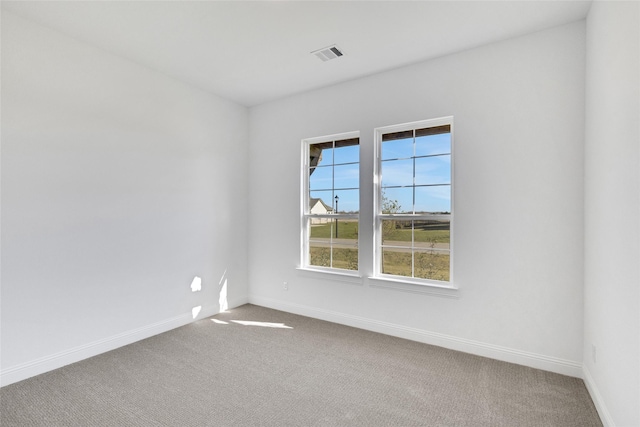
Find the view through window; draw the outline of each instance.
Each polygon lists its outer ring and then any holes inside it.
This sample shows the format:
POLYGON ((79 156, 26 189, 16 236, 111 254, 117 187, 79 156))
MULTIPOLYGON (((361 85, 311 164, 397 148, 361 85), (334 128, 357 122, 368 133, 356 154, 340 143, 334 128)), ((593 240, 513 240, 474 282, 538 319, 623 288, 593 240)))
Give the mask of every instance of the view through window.
POLYGON ((379 184, 376 190, 376 276, 386 275, 433 281, 449 282, 451 278, 452 151, 451 118, 444 118, 376 129, 376 141, 377 157, 376 174, 379 184))
POLYGON ((303 266, 358 271, 359 188, 359 138, 353 134, 343 134, 328 140, 323 138, 304 141, 304 155, 305 168, 303 178, 305 182, 303 225, 303 266))

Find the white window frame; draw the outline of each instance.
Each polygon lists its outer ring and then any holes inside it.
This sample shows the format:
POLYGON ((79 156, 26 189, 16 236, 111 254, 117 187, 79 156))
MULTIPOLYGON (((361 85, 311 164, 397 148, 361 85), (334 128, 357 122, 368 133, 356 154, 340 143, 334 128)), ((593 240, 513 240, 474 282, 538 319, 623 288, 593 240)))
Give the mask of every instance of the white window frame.
POLYGON ((454 239, 454 140, 454 129, 453 116, 437 118, 383 127, 374 129, 374 195, 373 199, 374 253, 374 272, 371 278, 385 281, 443 288, 455 289, 453 273, 454 253, 453 243, 454 239), (382 214, 382 179, 381 152, 383 135, 391 133, 434 127, 444 125, 450 125, 451 151, 451 179, 450 183, 451 197, 451 207, 450 214, 382 214), (411 220, 450 220, 449 269, 449 281, 443 281, 396 275, 382 273, 382 219, 411 220))
MULTIPOLYGON (((309 154, 310 146, 315 144, 356 138, 360 139, 360 131, 348 132, 318 137, 303 139, 301 153, 302 157, 301 166, 301 209, 300 216, 301 220, 300 235, 301 240, 300 253, 300 264, 299 269, 337 274, 351 276, 360 277, 361 262, 360 261, 360 250, 358 250, 358 270, 350 270, 332 267, 318 266, 310 264, 310 250, 309 246, 310 228, 310 219, 326 219, 333 220, 356 219, 360 225, 360 213, 347 213, 313 214, 310 212, 309 199, 309 178, 310 156, 309 154)), ((359 183, 359 193, 361 188, 361 183, 359 183)))

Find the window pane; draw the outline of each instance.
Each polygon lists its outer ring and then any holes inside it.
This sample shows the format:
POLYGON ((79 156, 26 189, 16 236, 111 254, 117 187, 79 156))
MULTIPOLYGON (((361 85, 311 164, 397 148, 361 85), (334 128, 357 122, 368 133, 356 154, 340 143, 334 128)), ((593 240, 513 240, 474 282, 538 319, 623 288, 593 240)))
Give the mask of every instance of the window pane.
POLYGON ((333 213, 332 201, 333 193, 330 189, 329 191, 310 191, 309 208, 309 213, 314 214, 329 214, 333 213))
POLYGON ((414 244, 415 248, 449 250, 450 248, 450 221, 424 220, 414 220, 414 244))
POLYGON ((358 247, 341 245, 339 246, 334 246, 333 251, 333 263, 332 267, 337 268, 358 271, 358 247))
POLYGON ((451 180, 451 158, 449 154, 441 156, 418 158, 415 159, 416 164, 415 181, 415 185, 421 185, 446 184, 450 184, 451 180))
POLYGON ((332 167, 316 167, 316 168, 310 168, 309 187, 312 190, 331 189, 333 184, 332 167))
POLYGON ((334 164, 353 163, 359 163, 359 145, 340 146, 340 141, 336 142, 336 147, 334 151, 334 164))
POLYGON ((413 138, 414 132, 411 128, 410 130, 407 130, 396 132, 387 133, 382 135, 382 141, 385 142, 394 140, 409 139, 413 138))
POLYGON ((323 157, 324 153, 324 148, 328 144, 314 144, 309 146, 309 167, 314 168, 322 164, 330 164, 332 161, 327 162, 325 158, 323 157))
POLYGON ((382 273, 410 277, 412 277, 412 254, 411 249, 383 248, 382 253, 382 261, 381 263, 382 273))
POLYGON ((340 220, 333 220, 333 235, 335 244, 339 243, 352 247, 357 246, 358 238, 358 220, 340 220), (339 242, 335 243, 335 239, 339 239, 339 242))
POLYGON ((449 252, 431 251, 416 251, 414 255, 415 269, 414 273, 416 277, 434 280, 449 281, 450 263, 450 257, 449 252))
POLYGON ((310 265, 314 266, 331 267, 331 249, 329 246, 325 246, 321 244, 313 243, 310 242, 309 249, 310 253, 309 260, 310 265))
POLYGON ((415 206, 416 213, 451 213, 451 185, 442 185, 440 186, 416 187, 416 208, 415 206))
MULTIPOLYGON (((359 190, 355 189, 353 190, 336 190, 334 195, 338 196, 337 211, 339 213, 359 213, 359 190)), ((334 207, 336 207, 336 200, 334 196, 334 207)))
POLYGON ((381 160, 404 158, 408 158, 414 156, 413 147, 413 137, 405 139, 399 139, 387 141, 382 141, 381 152, 381 160))
POLYGON ((404 213, 413 213, 413 187, 407 187, 405 188, 383 188, 381 202, 381 213, 385 214, 404 213))
POLYGON ((435 135, 416 137, 416 156, 432 155, 437 154, 446 154, 451 152, 451 133, 444 133, 435 135))
MULTIPOLYGON (((332 165, 333 163, 333 149, 331 148, 320 148, 321 152, 319 161, 317 162, 317 166, 323 166, 332 165)), ((319 145, 317 146, 312 146, 309 148, 313 148, 316 150, 320 149, 319 148, 318 146, 323 146, 327 144, 317 144, 319 145)))
POLYGON ((346 165, 338 165, 334 167, 334 189, 351 188, 359 188, 359 164, 348 164, 346 165))
POLYGON ((412 220, 393 220, 382 220, 382 244, 384 245, 408 247, 412 246, 412 220))
POLYGON ((332 238, 334 246, 336 244, 335 239, 340 239, 342 244, 353 246, 357 246, 358 224, 357 220, 339 220, 332 218, 322 218, 312 224, 310 235, 311 239, 329 243, 329 239, 332 238))
POLYGON ((415 132, 416 137, 420 137, 425 136, 443 134, 450 134, 451 130, 451 125, 447 124, 445 125, 431 126, 426 128, 416 129, 415 132))
POLYGON ((384 161, 381 163, 382 187, 394 186, 408 186, 413 185, 413 159, 406 160, 394 160, 384 161))
POLYGON ((328 218, 310 218, 310 234, 309 232, 310 240, 316 241, 316 243, 322 243, 328 245, 331 237, 334 235, 334 226, 335 224, 334 219, 328 218))

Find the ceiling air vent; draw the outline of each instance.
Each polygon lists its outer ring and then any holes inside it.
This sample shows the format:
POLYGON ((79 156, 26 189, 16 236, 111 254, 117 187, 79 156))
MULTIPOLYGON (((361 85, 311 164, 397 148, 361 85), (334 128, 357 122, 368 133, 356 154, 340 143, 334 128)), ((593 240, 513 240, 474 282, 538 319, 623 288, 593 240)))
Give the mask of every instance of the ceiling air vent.
POLYGON ((343 56, 342 51, 335 45, 333 45, 328 47, 311 52, 313 54, 323 61, 323 62, 343 56))

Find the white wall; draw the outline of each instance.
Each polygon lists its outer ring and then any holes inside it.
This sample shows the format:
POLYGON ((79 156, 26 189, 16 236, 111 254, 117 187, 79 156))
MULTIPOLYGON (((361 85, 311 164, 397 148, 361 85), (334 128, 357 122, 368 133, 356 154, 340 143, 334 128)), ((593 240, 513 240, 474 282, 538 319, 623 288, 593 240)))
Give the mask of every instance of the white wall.
POLYGON ((246 243, 248 113, 246 109, 22 19, 5 11, 2 17, 2 380, 5 384, 191 321, 193 306, 202 306, 201 316, 218 312, 220 287, 227 281, 229 305, 247 302, 246 243), (196 275, 202 278, 202 292, 192 293, 189 286, 196 275))
POLYGON ((605 425, 640 426, 640 30, 640 4, 636 2, 596 2, 592 4, 587 23, 586 136, 585 159, 585 310, 584 360, 585 378, 605 425), (596 349, 595 361, 593 355, 593 345, 596 349))
MULTIPOLYGON (((249 259, 250 301, 261 304, 577 376, 581 376, 583 301, 583 177, 585 30, 583 21, 311 92, 250 109, 250 210, 249 259), (375 127, 452 115, 455 121, 455 280, 460 290, 455 298, 381 288, 366 277, 358 283, 342 282, 330 276, 297 271, 300 241, 299 224, 300 140, 306 138, 348 131, 361 131, 361 194, 360 261, 364 277, 372 274, 372 227, 371 222, 373 131, 375 127), (275 206, 273 218, 267 221, 258 206, 275 206)), ((339 61, 319 63, 318 67, 339 67, 339 61)))

